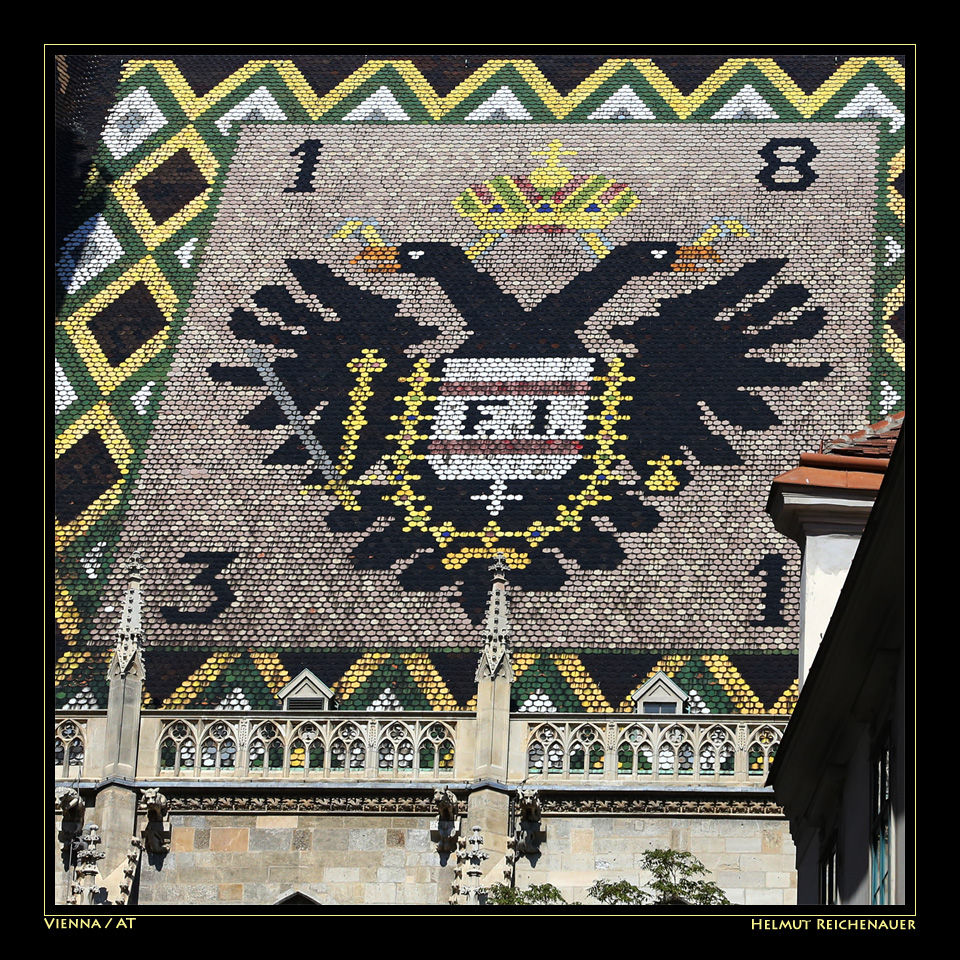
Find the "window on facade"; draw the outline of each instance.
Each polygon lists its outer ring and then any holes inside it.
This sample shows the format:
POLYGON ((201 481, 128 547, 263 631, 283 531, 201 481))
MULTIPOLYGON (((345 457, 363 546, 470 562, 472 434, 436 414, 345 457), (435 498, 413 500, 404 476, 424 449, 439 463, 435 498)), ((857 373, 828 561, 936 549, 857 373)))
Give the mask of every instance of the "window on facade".
POLYGON ((647 714, 676 714, 678 710, 676 702, 658 701, 646 701, 643 705, 643 712, 647 714))
POLYGON ((837 841, 836 834, 833 834, 822 849, 819 865, 819 903, 823 905, 836 905, 840 903, 839 892, 837 841))
POLYGON ((874 757, 872 772, 872 804, 873 818, 871 826, 871 903, 881 905, 890 903, 890 851, 891 815, 889 775, 890 767, 890 742, 886 738, 874 757))

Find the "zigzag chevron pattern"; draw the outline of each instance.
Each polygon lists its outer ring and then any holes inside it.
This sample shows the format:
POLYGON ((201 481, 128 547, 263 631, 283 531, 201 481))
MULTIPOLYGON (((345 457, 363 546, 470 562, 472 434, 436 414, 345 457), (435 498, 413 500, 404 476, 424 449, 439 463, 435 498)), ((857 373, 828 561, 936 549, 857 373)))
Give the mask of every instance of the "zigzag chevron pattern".
MULTIPOLYGON (((199 97, 172 60, 131 60, 124 69, 114 107, 108 115, 82 204, 88 219, 64 241, 58 272, 65 293, 57 329, 57 455, 61 468, 57 521, 58 579, 57 624, 67 644, 80 643, 98 601, 152 425, 221 190, 241 123, 416 123, 457 124, 561 122, 584 123, 851 121, 862 118, 880 122, 881 175, 887 200, 876 221, 877 254, 905 248, 904 203, 897 184, 904 171, 905 73, 893 58, 851 57, 814 91, 806 94, 772 58, 731 58, 686 95, 649 59, 612 59, 563 96, 531 59, 490 60, 442 97, 409 61, 372 60, 320 96, 291 60, 252 60, 199 97)), ((881 277, 875 292, 875 333, 871 375, 875 412, 903 393, 904 344, 897 317, 904 301, 902 256, 881 277)), ((556 662, 553 668, 566 677, 575 668, 556 662)), ((590 678, 580 677, 572 687, 586 689, 590 678)), ((610 707, 600 694, 596 710, 610 707)))
MULTIPOLYGON (((471 694, 459 702, 450 689, 458 680, 463 687, 472 677, 477 656, 471 651, 445 657, 446 678, 438 668, 436 656, 426 652, 402 653, 372 652, 348 656, 339 676, 331 674, 332 663, 320 669, 344 710, 365 710, 387 702, 392 709, 445 711, 472 710, 477 707, 471 694)), ((151 665, 143 706, 156 709, 276 709, 276 694, 291 678, 291 669, 285 664, 283 651, 233 650, 210 654, 166 693, 170 680, 164 664, 168 650, 150 650, 151 665)), ((512 694, 516 710, 533 713, 592 713, 633 712, 636 706, 630 694, 617 703, 613 692, 630 658, 624 655, 597 666, 598 675, 594 677, 577 654, 550 654, 521 650, 514 654, 515 681, 512 694)), ((661 670, 685 689, 695 690, 694 712, 754 714, 790 712, 797 695, 796 680, 765 665, 747 668, 771 673, 766 686, 776 692, 762 701, 736 664, 726 654, 705 654, 701 656, 671 655, 654 658, 645 674, 631 682, 631 694, 661 670)), ((70 704, 76 709, 95 709, 106 706, 107 686, 104 671, 112 656, 111 652, 66 650, 54 669, 58 706, 70 704)), ((774 658, 781 661, 787 670, 793 665, 789 658, 774 658)))

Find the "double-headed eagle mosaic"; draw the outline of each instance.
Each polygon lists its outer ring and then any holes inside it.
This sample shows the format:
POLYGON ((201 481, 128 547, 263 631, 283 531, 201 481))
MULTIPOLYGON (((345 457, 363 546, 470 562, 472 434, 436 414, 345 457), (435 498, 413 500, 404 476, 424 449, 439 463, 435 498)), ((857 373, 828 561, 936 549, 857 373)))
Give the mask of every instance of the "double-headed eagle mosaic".
POLYGON ((777 421, 765 400, 744 388, 749 385, 792 386, 827 375, 830 366, 783 366, 756 355, 757 349, 814 336, 825 323, 823 309, 807 306, 809 291, 800 284, 775 282, 787 260, 760 258, 690 291, 661 301, 656 314, 613 321, 607 333, 627 347, 606 360, 591 354, 580 337, 586 324, 632 280, 672 272, 700 273, 718 235, 749 232, 740 220, 717 218, 694 242, 629 242, 615 247, 604 238, 604 227, 640 204, 628 186, 598 174, 576 176, 560 164, 560 143, 553 142, 545 164, 527 176, 497 177, 462 192, 453 205, 482 231, 471 248, 441 242, 389 244, 366 221, 350 221, 338 234, 366 236, 362 264, 379 274, 411 274, 439 288, 466 323, 467 339, 440 360, 417 355, 417 346, 441 332, 438 321, 404 315, 400 299, 364 288, 318 260, 287 260, 300 291, 276 284, 259 288, 252 301, 276 323, 240 306, 232 313, 231 330, 244 345, 251 365, 210 368, 213 379, 269 391, 241 422, 255 430, 290 429, 289 436, 263 462, 309 467, 303 486, 321 489, 337 501, 326 522, 333 530, 366 532, 352 559, 358 569, 401 568, 397 578, 406 591, 458 588, 466 613, 479 620, 486 594, 486 576, 464 572, 468 564, 502 554, 512 569, 511 582, 526 590, 557 591, 569 577, 558 556, 589 570, 612 570, 626 558, 616 534, 649 531, 658 523, 657 498, 674 494, 689 480, 680 448, 703 464, 740 464, 734 448, 704 423, 701 403, 719 419, 751 431, 765 430, 777 421), (481 257, 509 233, 574 233, 597 263, 528 310, 477 265, 481 257))

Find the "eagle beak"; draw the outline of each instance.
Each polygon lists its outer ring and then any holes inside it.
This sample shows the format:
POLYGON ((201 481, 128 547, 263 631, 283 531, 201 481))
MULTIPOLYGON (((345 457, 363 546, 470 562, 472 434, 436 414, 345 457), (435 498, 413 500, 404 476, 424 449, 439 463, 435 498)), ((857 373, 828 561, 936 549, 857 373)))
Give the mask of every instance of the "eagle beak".
POLYGON ((701 262, 706 261, 723 262, 712 246, 708 245, 689 245, 678 247, 676 260, 671 264, 672 270, 678 272, 703 272, 707 269, 701 262))
POLYGON ((398 248, 393 246, 379 245, 368 245, 359 255, 351 260, 350 264, 361 264, 366 273, 391 273, 401 270, 402 266, 398 259, 398 248))

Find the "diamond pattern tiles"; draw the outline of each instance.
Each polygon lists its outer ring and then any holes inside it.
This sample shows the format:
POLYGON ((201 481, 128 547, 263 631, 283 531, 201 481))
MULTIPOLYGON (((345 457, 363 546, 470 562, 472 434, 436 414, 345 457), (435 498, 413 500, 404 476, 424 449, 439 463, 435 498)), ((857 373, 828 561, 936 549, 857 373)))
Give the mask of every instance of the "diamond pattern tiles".
POLYGON ((190 153, 185 149, 181 148, 135 183, 134 190, 155 223, 163 223, 199 196, 208 186, 208 182, 190 153))
POLYGON ((102 495, 102 491, 110 488, 121 479, 121 473, 102 438, 98 432, 91 430, 83 435, 61 456, 56 479, 55 511, 58 522, 65 525, 74 521, 102 495))
POLYGON ((87 322, 88 329, 93 335, 109 366, 116 367, 129 358, 156 334, 165 327, 168 321, 142 281, 137 282, 87 322))
POLYGON ((86 222, 64 240, 62 257, 58 265, 58 273, 68 293, 73 294, 117 260, 123 255, 123 246, 102 215, 97 215, 86 222))
MULTIPOLYGON (((638 124, 758 124, 805 120, 879 126, 880 162, 886 201, 876 223, 877 251, 885 266, 877 275, 876 329, 869 377, 876 417, 903 395, 903 257, 889 252, 904 249, 903 69, 884 57, 847 58, 827 79, 797 81, 772 58, 737 58, 726 61, 697 84, 673 83, 664 65, 645 59, 614 59, 564 85, 555 69, 542 71, 533 59, 491 60, 440 94, 410 61, 371 61, 316 88, 291 60, 255 60, 227 72, 215 70, 211 56, 210 80, 193 89, 174 60, 129 61, 105 124, 81 226, 65 240, 59 273, 67 297, 58 332, 58 452, 61 469, 57 506, 64 575, 59 595, 58 622, 68 640, 82 644, 105 577, 86 572, 95 556, 98 570, 110 569, 130 490, 134 487, 146 442, 165 393, 173 354, 236 145, 253 125, 347 124, 445 125, 491 129, 509 123, 638 124)), ((401 702, 468 705, 473 666, 454 666, 461 654, 427 651, 441 679, 427 688, 409 646, 358 681, 353 661, 323 675, 330 682, 345 682, 343 706, 373 704, 388 688, 401 702)), ((527 697, 545 697, 563 709, 616 710, 631 691, 590 659, 621 654, 535 652, 519 679, 527 697)), ((770 708, 789 695, 791 678, 769 678, 744 666, 737 651, 725 650, 685 668, 674 672, 712 709, 749 709, 756 701, 770 708)), ((217 668, 220 686, 204 702, 266 703, 271 668, 234 649, 230 663, 217 668)), ((652 494, 668 494, 685 479, 678 450, 656 452, 648 478, 637 482, 652 494)), ((185 649, 170 650, 168 678, 173 685, 156 702, 164 702, 200 668, 185 649)), ((650 673, 637 664, 657 655, 635 656, 627 675, 650 673)), ((211 666, 196 683, 213 684, 211 666)))
POLYGON ((177 233, 208 207, 213 192, 212 187, 219 164, 214 155, 193 126, 188 126, 114 182, 110 188, 148 250, 154 249, 177 233))
POLYGON ((83 363, 84 372, 92 377, 103 394, 112 392, 131 375, 143 369, 166 345, 170 324, 178 303, 178 298, 154 259, 146 257, 80 307, 60 324, 83 363))
POLYGON ((124 158, 165 126, 169 122, 145 86, 140 86, 122 99, 110 112, 103 130, 102 138, 113 159, 118 160, 124 158))

